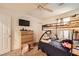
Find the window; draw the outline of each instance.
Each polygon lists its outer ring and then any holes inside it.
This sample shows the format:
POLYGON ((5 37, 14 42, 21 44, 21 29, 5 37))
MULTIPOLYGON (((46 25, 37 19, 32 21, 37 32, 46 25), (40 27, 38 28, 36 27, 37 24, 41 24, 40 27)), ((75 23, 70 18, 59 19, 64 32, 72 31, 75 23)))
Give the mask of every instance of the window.
POLYGON ((64 24, 66 24, 70 21, 70 17, 66 18, 64 18, 63 21, 64 24))
POLYGON ((59 39, 63 39, 63 30, 59 30, 61 31, 58 31, 58 35, 59 39))
POLYGON ((69 30, 64 30, 64 39, 69 39, 69 30))
POLYGON ((59 18, 57 22, 60 26, 63 22, 63 19, 61 18, 60 20, 59 18))

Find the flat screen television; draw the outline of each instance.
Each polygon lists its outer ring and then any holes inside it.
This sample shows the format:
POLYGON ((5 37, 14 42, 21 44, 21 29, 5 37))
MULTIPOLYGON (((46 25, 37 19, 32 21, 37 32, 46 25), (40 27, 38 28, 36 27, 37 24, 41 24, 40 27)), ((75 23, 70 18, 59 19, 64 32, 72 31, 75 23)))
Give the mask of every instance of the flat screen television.
POLYGON ((30 21, 22 19, 19 19, 19 26, 30 26, 30 21))

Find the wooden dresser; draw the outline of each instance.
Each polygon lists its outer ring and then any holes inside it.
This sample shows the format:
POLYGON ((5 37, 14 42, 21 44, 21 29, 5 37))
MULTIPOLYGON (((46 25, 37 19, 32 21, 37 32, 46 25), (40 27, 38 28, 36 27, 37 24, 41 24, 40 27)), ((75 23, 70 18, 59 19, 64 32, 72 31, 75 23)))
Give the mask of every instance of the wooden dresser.
POLYGON ((29 44, 33 43, 33 31, 29 31, 31 30, 27 31, 21 31, 21 45, 26 44, 26 43, 29 44))

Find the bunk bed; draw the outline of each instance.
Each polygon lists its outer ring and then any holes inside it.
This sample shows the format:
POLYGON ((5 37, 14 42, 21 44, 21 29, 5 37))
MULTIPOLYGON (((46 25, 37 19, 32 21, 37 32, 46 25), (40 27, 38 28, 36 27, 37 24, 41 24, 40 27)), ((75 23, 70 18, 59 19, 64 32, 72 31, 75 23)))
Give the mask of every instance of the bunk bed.
MULTIPOLYGON (((49 44, 47 43, 49 42, 44 43, 46 42, 42 41, 42 37, 45 36, 43 35, 48 33, 46 32, 51 32, 51 30, 47 30, 41 37, 39 41, 38 49, 43 49, 41 50, 47 54, 47 55, 52 56, 75 56, 77 55, 73 53, 73 44, 72 43, 71 49, 71 52, 65 52, 61 50, 60 50, 57 48, 53 47, 49 44)), ((74 37, 73 37, 75 32, 75 28, 78 28, 79 26, 79 20, 71 20, 73 21, 69 21, 67 24, 63 24, 61 23, 62 24, 55 23, 43 25, 43 28, 51 28, 51 27, 56 29, 56 35, 55 33, 56 39, 51 38, 51 37, 47 39, 59 40, 58 36, 57 35, 57 28, 67 28, 72 30, 72 40, 71 38, 72 42, 73 43, 74 39, 74 37)), ((79 52, 79 51, 78 50, 78 52, 79 52)), ((78 53, 78 55, 79 55, 79 54, 78 53)))

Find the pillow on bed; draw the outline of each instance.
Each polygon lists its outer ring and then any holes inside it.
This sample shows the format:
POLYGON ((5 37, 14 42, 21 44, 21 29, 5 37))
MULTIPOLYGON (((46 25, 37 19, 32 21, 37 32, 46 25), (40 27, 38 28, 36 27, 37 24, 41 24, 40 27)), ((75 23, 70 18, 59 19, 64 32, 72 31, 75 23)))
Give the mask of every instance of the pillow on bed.
POLYGON ((51 42, 50 38, 49 40, 46 40, 42 39, 41 41, 45 43, 47 43, 51 42))

